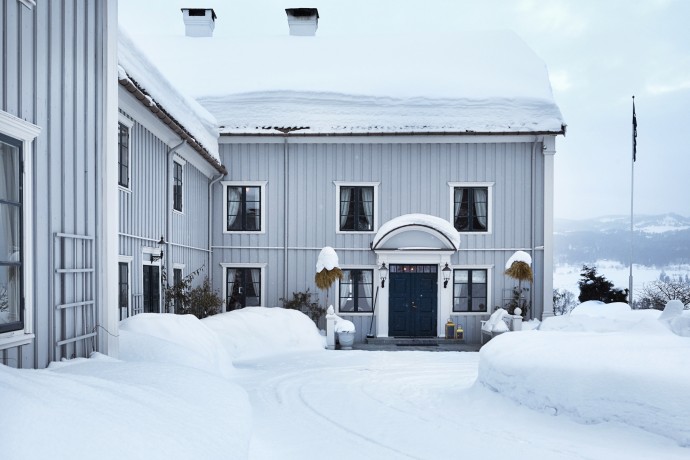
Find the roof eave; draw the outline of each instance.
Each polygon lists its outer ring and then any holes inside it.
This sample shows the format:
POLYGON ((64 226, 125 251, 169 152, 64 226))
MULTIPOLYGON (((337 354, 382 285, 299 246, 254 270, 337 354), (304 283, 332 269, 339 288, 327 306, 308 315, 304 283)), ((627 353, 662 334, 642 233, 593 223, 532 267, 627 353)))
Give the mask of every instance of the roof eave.
POLYGON ((201 145, 197 142, 195 138, 157 102, 154 104, 148 104, 148 97, 150 97, 140 85, 130 77, 119 79, 119 84, 125 88, 147 107, 151 113, 155 115, 173 131, 177 134, 184 140, 205 160, 219 173, 225 175, 227 174, 227 169, 201 145))

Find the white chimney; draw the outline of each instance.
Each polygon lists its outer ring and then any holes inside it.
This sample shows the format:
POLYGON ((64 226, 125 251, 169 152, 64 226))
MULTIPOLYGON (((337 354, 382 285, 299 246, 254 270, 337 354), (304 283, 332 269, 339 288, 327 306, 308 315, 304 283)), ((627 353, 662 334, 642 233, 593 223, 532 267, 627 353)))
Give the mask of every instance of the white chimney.
POLYGON ((290 8, 285 10, 288 17, 289 30, 290 35, 295 36, 314 36, 318 27, 319 14, 317 8, 290 8))
POLYGON ((215 20, 217 17, 213 9, 209 8, 182 8, 183 18, 185 25, 185 35, 189 37, 212 37, 215 24, 215 20))

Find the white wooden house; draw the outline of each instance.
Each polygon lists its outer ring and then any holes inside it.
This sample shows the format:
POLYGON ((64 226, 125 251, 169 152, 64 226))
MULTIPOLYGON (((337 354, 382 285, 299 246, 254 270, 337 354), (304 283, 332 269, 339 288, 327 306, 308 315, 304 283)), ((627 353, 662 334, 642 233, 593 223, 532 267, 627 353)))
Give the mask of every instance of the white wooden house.
POLYGON ((125 33, 120 32, 118 44, 119 115, 118 130, 119 251, 118 255, 119 319, 140 313, 172 312, 172 304, 165 308, 163 288, 202 268, 193 282, 196 286, 209 273, 210 255, 209 214, 211 205, 209 191, 213 183, 228 173, 219 161, 216 122, 197 102, 179 93, 139 51, 125 33))
POLYGON ((314 267, 319 251, 327 245, 337 250, 346 277, 327 293, 320 293, 321 303, 334 303, 337 313, 356 322, 359 341, 370 331, 377 336, 443 337, 447 318, 464 327, 468 341, 480 342, 480 321, 508 300, 515 283, 503 274, 505 262, 517 249, 530 253, 536 278, 527 297, 531 304, 529 318, 551 313, 552 277, 553 166, 556 137, 565 133, 565 124, 554 101, 545 65, 515 34, 508 32, 470 32, 441 36, 318 36, 318 11, 307 9, 286 10, 289 24, 299 29, 268 37, 150 38, 141 44, 170 80, 193 95, 218 119, 220 160, 229 172, 213 187, 212 252, 214 285, 222 290, 227 309, 254 306, 274 307, 297 291, 315 290, 314 267))
POLYGON ((109 0, 94 2, 63 2, 44 0, 4 0, 0 9, 0 47, 3 57, 0 66, 0 363, 15 367, 45 367, 49 362, 88 354, 94 350, 117 355, 117 282, 115 261, 117 257, 117 216, 108 205, 117 202, 116 164, 113 160, 117 143, 117 2, 109 0))

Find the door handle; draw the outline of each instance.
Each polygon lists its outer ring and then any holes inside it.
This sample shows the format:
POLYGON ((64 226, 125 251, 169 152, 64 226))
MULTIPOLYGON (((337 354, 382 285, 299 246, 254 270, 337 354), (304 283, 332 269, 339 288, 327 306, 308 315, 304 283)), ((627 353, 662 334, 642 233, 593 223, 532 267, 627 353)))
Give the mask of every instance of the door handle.
POLYGON ((417 308, 417 307, 414 301, 411 302, 411 307, 413 308, 417 308))

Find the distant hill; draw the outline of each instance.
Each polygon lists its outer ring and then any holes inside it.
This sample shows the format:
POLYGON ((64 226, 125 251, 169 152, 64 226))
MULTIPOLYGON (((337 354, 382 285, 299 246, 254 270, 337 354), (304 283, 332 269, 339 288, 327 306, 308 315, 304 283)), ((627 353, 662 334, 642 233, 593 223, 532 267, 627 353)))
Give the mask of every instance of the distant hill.
MULTIPOLYGON (((556 263, 577 265, 605 259, 627 262, 630 256, 630 216, 607 216, 598 218, 581 220, 554 219, 554 239, 555 247, 554 258, 556 263)), ((674 214, 664 214, 662 215, 643 215, 635 216, 634 225, 634 263, 660 267, 676 264, 690 264, 690 218, 674 214)))

